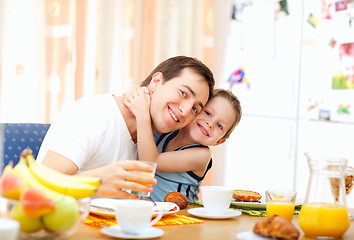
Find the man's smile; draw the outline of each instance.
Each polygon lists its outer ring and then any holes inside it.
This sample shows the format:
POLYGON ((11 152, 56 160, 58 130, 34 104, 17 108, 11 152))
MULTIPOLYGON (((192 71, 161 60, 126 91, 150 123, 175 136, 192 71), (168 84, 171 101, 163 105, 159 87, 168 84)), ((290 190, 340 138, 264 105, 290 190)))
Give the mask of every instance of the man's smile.
POLYGON ((170 107, 168 107, 168 111, 171 117, 177 122, 179 122, 179 120, 170 107))

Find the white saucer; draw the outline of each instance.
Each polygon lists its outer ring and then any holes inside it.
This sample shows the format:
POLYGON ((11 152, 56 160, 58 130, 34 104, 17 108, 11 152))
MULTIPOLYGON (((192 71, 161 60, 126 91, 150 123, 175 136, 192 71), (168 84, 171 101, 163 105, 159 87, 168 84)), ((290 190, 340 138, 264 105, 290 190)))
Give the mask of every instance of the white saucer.
MULTIPOLYGON (((119 199, 107 198, 96 198, 91 200, 90 212, 96 215, 99 215, 108 218, 115 218, 115 210, 114 212, 115 205, 119 199)), ((153 217, 154 217, 158 216, 156 208, 163 212, 163 216, 178 212, 180 209, 178 205, 174 203, 170 202, 155 202, 157 206, 154 209, 153 217)))
POLYGON ((142 233, 138 234, 127 234, 122 232, 119 225, 115 225, 113 226, 105 227, 101 229, 101 232, 109 236, 114 237, 128 239, 146 239, 159 237, 163 235, 164 233, 164 231, 158 228, 152 227, 148 228, 147 230, 142 233))
POLYGON ((208 214, 204 207, 200 207, 202 208, 196 208, 188 209, 187 212, 195 216, 204 218, 215 219, 225 219, 234 217, 238 216, 242 214, 240 211, 232 209, 228 209, 226 213, 223 215, 212 215, 208 214))
POLYGON ((243 232, 239 233, 236 235, 237 239, 242 240, 267 240, 272 239, 274 238, 261 237, 263 236, 258 235, 251 231, 246 231, 248 232, 243 232))

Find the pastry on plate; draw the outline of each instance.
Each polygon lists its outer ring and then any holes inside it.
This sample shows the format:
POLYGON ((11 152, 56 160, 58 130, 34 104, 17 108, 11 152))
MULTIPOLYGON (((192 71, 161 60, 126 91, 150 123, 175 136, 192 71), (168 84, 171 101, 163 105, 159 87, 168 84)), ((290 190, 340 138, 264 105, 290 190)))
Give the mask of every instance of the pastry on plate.
POLYGON ((240 201, 249 202, 257 202, 263 197, 258 192, 247 190, 234 190, 233 192, 233 196, 236 200, 240 201))
POLYGON ((281 239, 294 240, 298 239, 300 234, 297 228, 290 222, 284 218, 280 216, 276 215, 273 215, 257 222, 253 228, 253 232, 259 235, 267 237, 271 237, 281 239))
POLYGON ((165 202, 171 202, 175 203, 180 207, 178 208, 183 209, 187 207, 188 205, 188 198, 183 194, 179 192, 171 192, 167 194, 164 199, 165 202))

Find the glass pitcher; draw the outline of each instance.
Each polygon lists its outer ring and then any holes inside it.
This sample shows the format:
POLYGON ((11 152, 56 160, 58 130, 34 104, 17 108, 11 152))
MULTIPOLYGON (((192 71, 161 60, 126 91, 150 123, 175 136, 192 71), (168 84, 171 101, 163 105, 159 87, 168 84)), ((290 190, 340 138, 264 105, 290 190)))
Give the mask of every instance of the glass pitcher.
POLYGON ((344 178, 346 169, 347 161, 346 159, 336 158, 332 158, 316 156, 305 153, 310 170, 310 176, 306 196, 300 212, 298 222, 305 235, 317 238, 339 238, 346 232, 350 225, 348 213, 346 205, 346 195, 344 178))

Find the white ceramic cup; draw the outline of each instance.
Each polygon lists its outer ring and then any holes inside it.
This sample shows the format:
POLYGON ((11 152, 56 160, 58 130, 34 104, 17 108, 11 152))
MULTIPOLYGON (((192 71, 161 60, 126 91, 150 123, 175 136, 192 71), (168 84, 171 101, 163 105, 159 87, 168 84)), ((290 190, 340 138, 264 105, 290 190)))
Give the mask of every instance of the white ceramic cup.
POLYGON ((0 240, 16 240, 18 236, 20 225, 21 224, 17 221, 13 219, 0 217, 0 240))
POLYGON ((201 187, 202 195, 202 199, 203 205, 207 213, 211 215, 224 215, 228 209, 231 203, 233 191, 233 189, 229 187, 223 186, 203 186, 201 187))
POLYGON ((154 205, 151 201, 141 200, 132 200, 124 199, 116 201, 118 202, 115 204, 116 218, 117 222, 123 232, 127 234, 140 234, 142 233, 158 221, 160 220, 164 213, 160 210, 156 218, 151 221, 154 211, 154 205))

